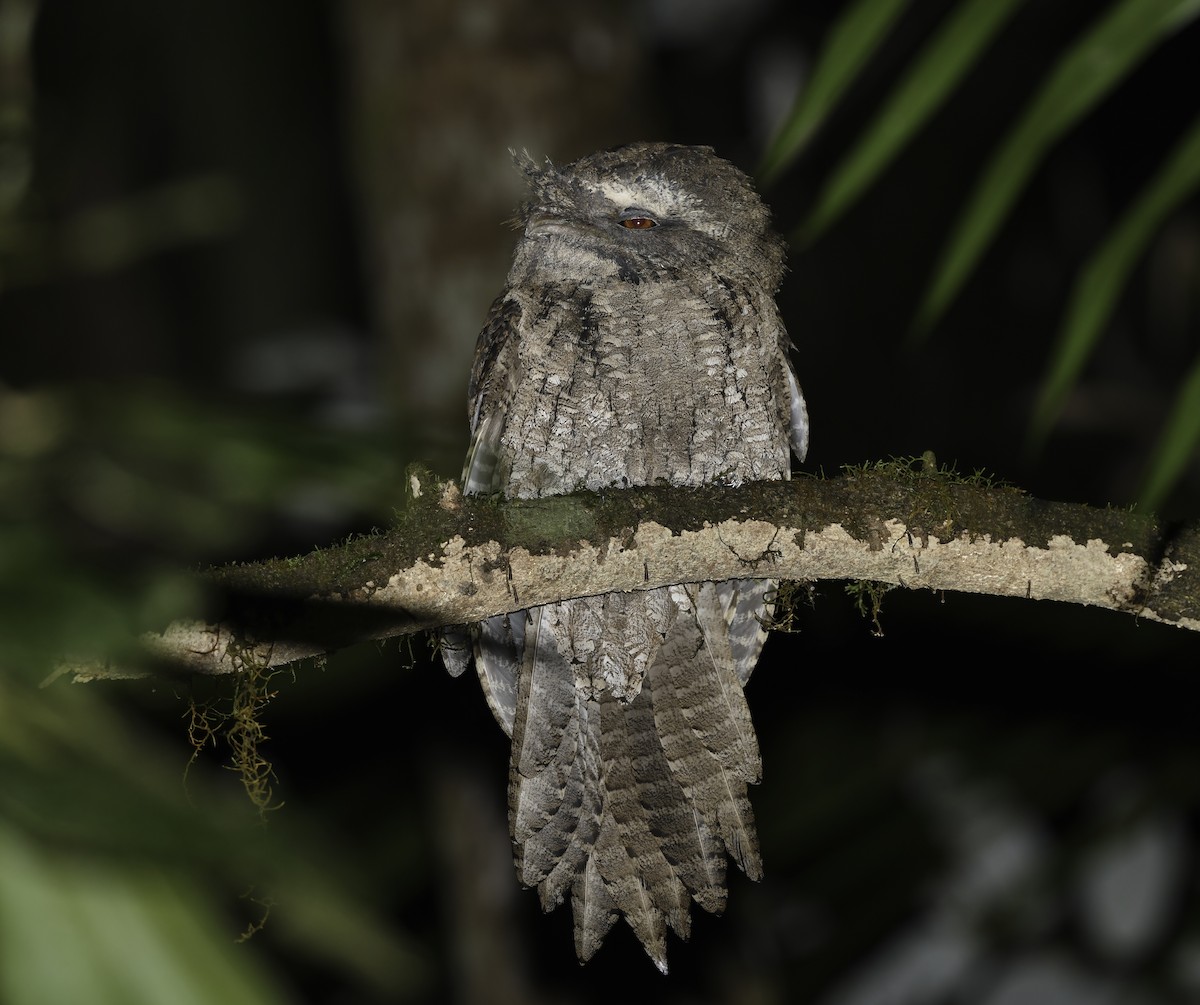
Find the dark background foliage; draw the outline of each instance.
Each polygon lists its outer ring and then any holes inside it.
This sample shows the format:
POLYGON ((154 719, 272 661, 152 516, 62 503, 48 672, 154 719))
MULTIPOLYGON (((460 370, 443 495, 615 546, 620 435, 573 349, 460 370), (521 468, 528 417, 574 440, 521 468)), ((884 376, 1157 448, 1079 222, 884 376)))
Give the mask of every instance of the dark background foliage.
MULTIPOLYGON (((298 552, 386 522, 403 498, 403 464, 420 459, 452 477, 466 448, 464 389, 474 335, 503 278, 513 235, 501 225, 521 197, 508 146, 563 160, 640 137, 704 143, 753 172, 844 5, 778 2, 551 6, 526 0, 468 3, 27 0, 29 46, 8 47, 0 271, 0 434, 4 642, 0 643, 0 824, 46 857, 47 883, 85 866, 123 890, 143 867, 170 878, 199 932, 160 926, 162 941, 104 960, 118 1000, 138 1000, 138 968, 213 951, 251 1001, 589 1000, 648 992, 668 1001, 973 1002, 1191 1001, 1200 993, 1195 640, 1168 628, 1094 612, 967 596, 887 595, 879 638, 838 584, 818 585, 794 635, 775 637, 749 690, 767 773, 754 797, 768 875, 760 885, 735 880, 725 918, 696 917, 692 942, 671 946, 672 976, 662 981, 621 926, 586 970, 574 963, 568 908, 545 917, 512 875, 505 823, 506 744, 471 679, 449 680, 420 641, 356 649, 273 678, 259 713, 277 808, 255 825, 222 739, 205 749, 185 781, 189 700, 229 703, 229 684, 179 680, 33 689, 60 652, 99 648, 207 602, 189 571, 214 563, 298 552), (267 926, 244 946, 228 946, 272 898, 267 926)), ((937 254, 981 165, 1095 6, 1066 2, 1024 5, 952 97, 848 215, 813 244, 795 243, 780 300, 813 419, 809 472, 930 450, 965 473, 982 468, 1037 495, 1099 505, 1132 503, 1180 380, 1200 349, 1200 214, 1194 200, 1170 218, 1139 265, 1044 450, 1022 449, 1032 404, 1075 272, 1193 117, 1197 26, 1168 37, 1097 110, 1056 144, 961 295, 921 344, 909 332, 937 254)), ((764 191, 782 231, 796 231, 823 180, 952 3, 913 2, 811 146, 764 191)), ((1194 463, 1163 505, 1168 519, 1195 517, 1200 480, 1194 463)), ((12 976, 0 989, 15 1001, 46 1000, 12 976)), ((48 932, 69 930, 48 907, 25 917, 48 932)), ((240 1000, 194 978, 194 1000, 240 1000)), ((0 933, 20 901, 0 883, 0 933)), ((163 904, 146 894, 146 919, 161 921, 163 904)))

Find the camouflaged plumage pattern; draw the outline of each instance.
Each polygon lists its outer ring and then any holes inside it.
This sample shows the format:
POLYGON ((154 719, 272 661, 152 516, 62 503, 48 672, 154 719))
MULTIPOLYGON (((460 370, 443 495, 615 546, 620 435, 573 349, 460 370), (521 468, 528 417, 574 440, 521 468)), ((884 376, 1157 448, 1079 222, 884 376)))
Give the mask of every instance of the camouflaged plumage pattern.
MULTIPOLYGON (((472 441, 464 471, 465 492, 523 498, 660 482, 688 486, 789 477, 791 453, 802 459, 807 449, 808 419, 773 296, 783 273, 783 243, 770 228, 769 213, 743 174, 707 148, 644 142, 592 155, 560 169, 517 158, 531 188, 509 278, 480 335, 468 393, 472 441)), ((519 878, 538 890, 547 911, 571 895, 578 955, 588 960, 618 917, 623 915, 660 969, 666 971, 666 929, 688 937, 690 901, 713 913, 724 908, 726 855, 754 879, 763 870, 746 786, 759 781, 762 763, 743 690, 762 649, 770 580, 737 580, 581 598, 488 619, 467 633, 483 689, 499 723, 512 738, 509 799, 511 832, 519 878)), ((446 658, 452 672, 466 666, 461 649, 446 658)))

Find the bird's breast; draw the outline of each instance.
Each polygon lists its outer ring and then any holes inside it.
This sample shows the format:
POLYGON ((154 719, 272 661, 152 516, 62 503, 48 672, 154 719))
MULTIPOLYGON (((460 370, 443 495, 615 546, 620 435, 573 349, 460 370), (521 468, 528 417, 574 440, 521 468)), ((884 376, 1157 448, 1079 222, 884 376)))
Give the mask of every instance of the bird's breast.
POLYGON ((788 463, 787 426, 779 403, 778 368, 753 321, 713 291, 699 292, 678 284, 613 284, 602 289, 582 288, 525 312, 528 322, 521 331, 513 393, 502 443, 509 495, 530 496, 661 482, 685 485, 784 477, 788 463))

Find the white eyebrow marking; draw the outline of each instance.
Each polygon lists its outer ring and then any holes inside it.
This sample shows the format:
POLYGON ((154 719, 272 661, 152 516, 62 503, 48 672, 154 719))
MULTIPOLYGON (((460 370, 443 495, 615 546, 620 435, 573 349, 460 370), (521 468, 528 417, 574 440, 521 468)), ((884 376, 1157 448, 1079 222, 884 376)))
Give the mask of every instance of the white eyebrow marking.
POLYGON ((704 210, 702 200, 671 187, 662 181, 650 178, 641 178, 636 186, 616 179, 605 178, 598 181, 580 179, 583 186, 591 192, 600 194, 618 210, 640 209, 664 219, 686 216, 688 225, 693 229, 717 239, 724 239, 731 229, 728 222, 714 219, 704 210))
POLYGON ((619 209, 636 208, 653 212, 663 216, 675 215, 682 207, 679 198, 664 184, 647 179, 641 184, 635 187, 613 179, 603 179, 597 183, 593 182, 584 182, 590 191, 597 192, 619 209))

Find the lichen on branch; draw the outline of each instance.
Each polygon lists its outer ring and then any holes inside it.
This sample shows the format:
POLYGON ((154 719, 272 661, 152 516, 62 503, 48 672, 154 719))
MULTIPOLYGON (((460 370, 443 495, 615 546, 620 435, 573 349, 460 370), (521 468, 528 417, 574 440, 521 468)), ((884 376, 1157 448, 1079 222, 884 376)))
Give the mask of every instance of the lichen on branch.
MULTIPOLYGON (((203 673, 235 672, 248 655, 268 668, 327 653, 362 640, 387 638, 471 621, 562 599, 690 582, 755 577, 795 581, 858 580, 898 587, 1047 599, 1106 608, 1194 630, 1200 629, 1200 524, 1169 530, 1148 514, 1044 501, 978 476, 964 478, 931 465, 890 462, 849 469, 838 477, 689 488, 659 486, 523 500, 463 498, 455 486, 416 468, 410 474, 411 500, 394 528, 297 557, 223 568, 208 574, 229 615, 217 622, 180 622, 143 638, 145 651, 157 664, 203 673)), ((70 667, 78 677, 112 676, 113 669, 90 664, 70 667)))

